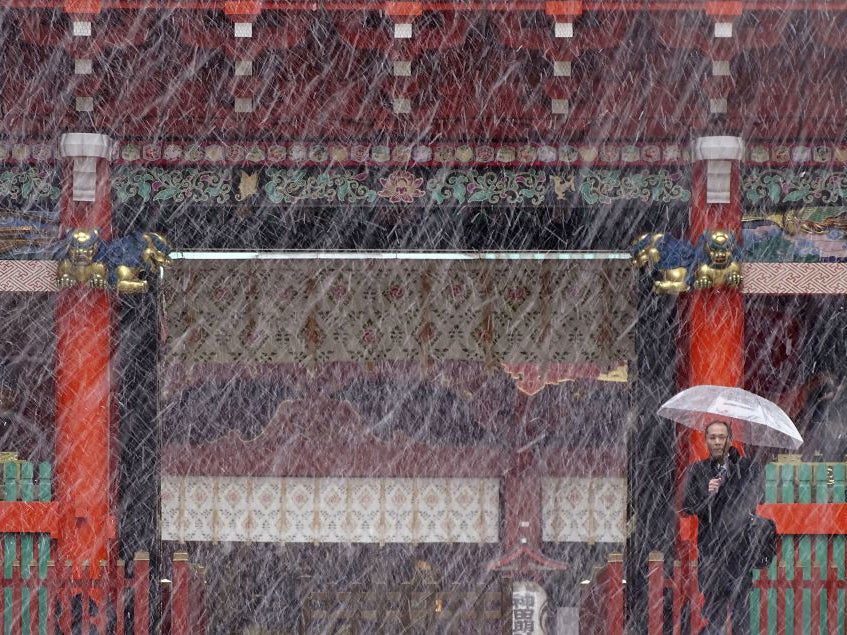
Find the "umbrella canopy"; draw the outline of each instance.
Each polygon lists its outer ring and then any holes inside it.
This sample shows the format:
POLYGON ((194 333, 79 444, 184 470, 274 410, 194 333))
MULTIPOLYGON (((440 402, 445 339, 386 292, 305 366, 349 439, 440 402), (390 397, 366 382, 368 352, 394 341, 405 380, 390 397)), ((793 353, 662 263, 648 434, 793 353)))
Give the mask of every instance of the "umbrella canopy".
POLYGON ((709 423, 720 420, 731 424, 736 438, 741 441, 753 445, 791 449, 798 449, 803 442, 802 438, 791 420, 781 408, 771 401, 743 389, 720 386, 699 385, 680 392, 661 406, 657 414, 696 430, 704 430, 709 423))

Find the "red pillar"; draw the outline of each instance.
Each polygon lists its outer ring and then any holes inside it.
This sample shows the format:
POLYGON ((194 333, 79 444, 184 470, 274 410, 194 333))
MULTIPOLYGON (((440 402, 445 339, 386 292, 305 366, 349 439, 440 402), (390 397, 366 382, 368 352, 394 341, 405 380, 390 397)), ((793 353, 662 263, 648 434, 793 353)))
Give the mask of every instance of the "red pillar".
MULTIPOLYGON (((542 534, 541 520, 542 516, 542 482, 541 473, 532 446, 513 450, 509 460, 509 467, 503 478, 503 501, 504 529, 503 544, 507 552, 523 546, 540 553, 542 534)), ((515 423, 511 433, 513 445, 520 443, 520 439, 530 438, 532 430, 527 427, 526 415, 529 404, 529 397, 519 391, 515 404, 515 423)))
MULTIPOLYGON (((111 424, 112 418, 110 363, 112 348, 112 300, 109 292, 80 286, 61 291, 58 298, 56 312, 57 349, 56 358, 56 419, 55 452, 56 496, 59 503, 61 532, 58 542, 58 561, 71 560, 77 576, 83 561, 94 563, 109 559, 111 538, 115 535, 114 518, 110 513, 112 487, 110 469, 111 424)), ((102 238, 109 239, 111 232, 111 212, 109 190, 109 157, 111 142, 105 135, 74 133, 64 135, 61 142, 62 156, 71 159, 66 168, 61 201, 61 224, 65 230, 76 228, 99 228, 102 238)))
POLYGON ((503 485, 505 528, 505 543, 507 550, 524 545, 535 551, 540 551, 542 534, 541 521, 541 476, 531 451, 515 452, 511 457, 509 472, 504 476, 503 485))
MULTIPOLYGON (((742 293, 736 288, 719 288, 707 290, 692 290, 685 299, 687 339, 689 344, 687 377, 690 385, 708 384, 739 387, 743 383, 744 345, 744 314, 742 293)), ((695 140, 693 151, 692 194, 689 239, 695 244, 704 231, 719 229, 732 230, 740 241, 741 213, 740 161, 744 151, 743 141, 736 137, 705 137, 695 140)), ((708 453, 702 433, 680 428, 678 434, 677 492, 680 497, 684 470, 690 463, 707 457, 708 453)), ((696 558, 696 519, 682 518, 677 538, 677 557, 685 567, 696 558)))

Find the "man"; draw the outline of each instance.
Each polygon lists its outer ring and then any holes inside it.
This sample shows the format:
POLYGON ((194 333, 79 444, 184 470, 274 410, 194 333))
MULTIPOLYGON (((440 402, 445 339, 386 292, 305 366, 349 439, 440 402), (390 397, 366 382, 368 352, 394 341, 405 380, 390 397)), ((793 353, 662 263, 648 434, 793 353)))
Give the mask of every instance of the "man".
POLYGON ((688 469, 681 512, 698 516, 698 581, 705 600, 703 615, 709 623, 703 633, 714 634, 725 633, 727 614, 731 615, 732 635, 749 634, 749 595, 752 585, 752 557, 744 534, 763 492, 760 467, 733 448, 731 427, 723 421, 713 421, 706 427, 705 437, 710 457, 691 465, 688 469))

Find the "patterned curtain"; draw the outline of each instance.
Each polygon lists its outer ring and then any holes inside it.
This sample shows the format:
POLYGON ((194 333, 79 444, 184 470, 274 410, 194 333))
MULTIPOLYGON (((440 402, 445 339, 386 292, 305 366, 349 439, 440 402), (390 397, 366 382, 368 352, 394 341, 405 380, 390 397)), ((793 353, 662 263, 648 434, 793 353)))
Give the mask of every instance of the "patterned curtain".
POLYGON ((179 261, 167 272, 163 292, 169 362, 180 364, 316 364, 329 362, 430 361, 465 360, 494 364, 547 363, 583 364, 610 371, 633 357, 631 328, 634 323, 633 274, 628 261, 500 261, 179 261))

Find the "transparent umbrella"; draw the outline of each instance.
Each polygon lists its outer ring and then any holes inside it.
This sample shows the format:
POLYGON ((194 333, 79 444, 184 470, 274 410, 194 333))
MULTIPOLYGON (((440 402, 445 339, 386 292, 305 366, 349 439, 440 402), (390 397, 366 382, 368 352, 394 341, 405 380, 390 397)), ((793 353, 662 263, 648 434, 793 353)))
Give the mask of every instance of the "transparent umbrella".
POLYGON ((731 423, 737 440, 753 445, 797 450, 804 441, 791 419, 778 405, 758 395, 740 388, 706 385, 698 385, 682 391, 663 404, 658 411, 659 415, 696 430, 704 430, 709 423, 718 420, 731 423))

